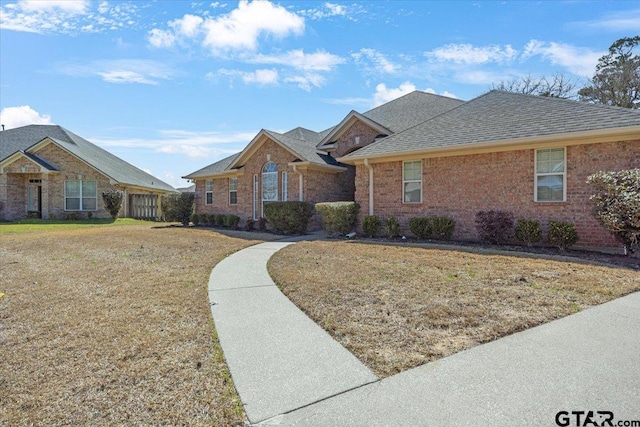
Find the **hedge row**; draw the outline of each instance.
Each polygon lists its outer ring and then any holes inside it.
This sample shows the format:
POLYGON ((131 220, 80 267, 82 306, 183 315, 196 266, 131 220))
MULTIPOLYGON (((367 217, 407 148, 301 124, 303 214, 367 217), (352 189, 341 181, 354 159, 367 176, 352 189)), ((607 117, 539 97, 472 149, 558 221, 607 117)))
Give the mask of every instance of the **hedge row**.
POLYGON ((200 226, 198 225, 209 226, 224 227, 234 229, 238 229, 238 225, 240 221, 240 217, 236 215, 231 214, 227 215, 221 214, 197 213, 192 214, 190 219, 194 226, 200 226))

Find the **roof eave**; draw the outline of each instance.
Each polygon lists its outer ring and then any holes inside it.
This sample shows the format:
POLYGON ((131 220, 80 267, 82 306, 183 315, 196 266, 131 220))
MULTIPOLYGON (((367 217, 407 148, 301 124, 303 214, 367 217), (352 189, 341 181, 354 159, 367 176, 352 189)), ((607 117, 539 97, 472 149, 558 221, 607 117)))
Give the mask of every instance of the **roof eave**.
POLYGON ((520 150, 552 145, 562 145, 566 146, 618 141, 636 139, 640 139, 640 125, 625 127, 593 130, 513 139, 503 140, 496 140, 445 147, 435 147, 399 152, 365 155, 347 156, 335 159, 342 163, 355 165, 361 163, 366 159, 371 162, 375 163, 398 160, 423 156, 432 157, 473 154, 490 152, 520 150))
POLYGON ((389 135, 393 133, 393 132, 375 121, 354 110, 352 110, 339 124, 316 145, 317 148, 324 150, 331 145, 333 139, 338 138, 346 129, 353 124, 349 123, 353 120, 359 120, 363 122, 367 125, 380 132, 389 135))
POLYGON ((239 177, 244 175, 244 166, 230 170, 225 170, 220 172, 209 174, 204 174, 198 175, 192 174, 181 177, 184 179, 194 180, 201 179, 209 179, 207 178, 216 179, 230 177, 239 177))
POLYGON ((294 167, 300 170, 315 170, 328 172, 333 173, 340 173, 344 172, 348 170, 348 168, 344 166, 333 165, 312 163, 313 162, 304 161, 306 162, 289 162, 288 166, 294 167))

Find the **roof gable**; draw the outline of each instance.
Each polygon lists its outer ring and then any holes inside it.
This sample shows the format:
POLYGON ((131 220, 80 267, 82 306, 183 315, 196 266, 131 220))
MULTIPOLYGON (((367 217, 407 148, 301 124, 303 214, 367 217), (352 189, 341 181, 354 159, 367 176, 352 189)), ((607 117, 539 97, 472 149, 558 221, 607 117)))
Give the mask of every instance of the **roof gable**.
POLYGON ((406 130, 374 143, 346 156, 344 160, 361 158, 374 157, 426 150, 463 148, 479 144, 501 141, 514 144, 519 140, 524 140, 568 134, 611 130, 627 127, 640 126, 640 111, 592 104, 562 99, 518 94, 493 90, 440 115, 406 130))

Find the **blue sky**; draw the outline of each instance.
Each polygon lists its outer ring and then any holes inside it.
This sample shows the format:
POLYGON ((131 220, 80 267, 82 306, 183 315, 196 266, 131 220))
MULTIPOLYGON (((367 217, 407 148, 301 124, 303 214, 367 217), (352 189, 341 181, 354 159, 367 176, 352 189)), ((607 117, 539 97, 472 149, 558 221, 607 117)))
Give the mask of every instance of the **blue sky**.
POLYGON ((488 91, 492 84, 528 75, 537 76, 561 73, 583 84, 593 74, 597 61, 616 39, 640 34, 640 2, 636 1, 437 1, 328 1, 143 1, 1 0, 0 5, 0 122, 9 128, 35 123, 59 124, 175 186, 189 185, 181 177, 242 149, 261 128, 283 132, 298 126, 320 131, 337 123, 351 110, 363 111, 416 89, 467 100, 488 91))

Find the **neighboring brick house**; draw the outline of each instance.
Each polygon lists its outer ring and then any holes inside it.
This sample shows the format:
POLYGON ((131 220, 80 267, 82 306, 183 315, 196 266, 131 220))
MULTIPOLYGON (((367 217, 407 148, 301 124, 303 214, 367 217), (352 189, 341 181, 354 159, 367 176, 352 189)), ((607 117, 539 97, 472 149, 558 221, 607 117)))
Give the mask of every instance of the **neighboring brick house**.
POLYGON ((4 220, 17 220, 31 215, 46 219, 55 218, 62 219, 71 216, 87 217, 89 213, 96 218, 111 217, 105 210, 101 196, 103 191, 118 189, 126 193, 120 216, 156 218, 162 214, 159 195, 176 192, 171 186, 63 128, 55 125, 31 125, 13 129, 0 131, 0 218, 4 220))
MULTIPOLYGON (((270 201, 297 200, 315 202, 355 200, 355 167, 337 162, 335 158, 373 142, 379 137, 390 135, 410 127, 461 104, 459 100, 416 91, 362 114, 353 111, 338 125, 319 133, 299 127, 283 134, 262 129, 242 151, 183 177, 196 183, 196 213, 237 214, 243 221, 248 218, 257 219, 263 216, 263 206, 270 201)), ((313 225, 318 226, 317 218, 313 225)))
POLYGON ((234 213, 244 218, 262 217, 262 202, 272 200, 304 200, 309 202, 355 200, 361 205, 360 220, 366 215, 396 216, 406 231, 409 217, 429 215, 446 215, 456 220, 455 240, 478 240, 474 217, 480 210, 502 210, 512 212, 516 218, 540 219, 545 229, 550 219, 575 223, 580 239, 578 246, 594 248, 620 248, 619 244, 592 218, 587 177, 597 171, 640 167, 640 111, 551 98, 492 91, 467 102, 416 91, 364 113, 352 111, 336 126, 319 133, 299 128, 283 134, 262 130, 243 151, 186 176, 196 183, 197 212, 234 213))

